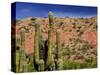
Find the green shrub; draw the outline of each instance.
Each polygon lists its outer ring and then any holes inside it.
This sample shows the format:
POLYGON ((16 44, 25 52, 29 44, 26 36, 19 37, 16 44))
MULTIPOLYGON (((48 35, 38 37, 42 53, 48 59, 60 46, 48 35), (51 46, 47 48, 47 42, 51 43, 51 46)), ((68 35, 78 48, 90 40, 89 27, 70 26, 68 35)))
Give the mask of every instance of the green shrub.
POLYGON ((69 61, 64 62, 63 68, 64 70, 69 69, 79 69, 80 67, 79 63, 73 62, 75 61, 71 61, 67 60, 69 61))
POLYGON ((69 61, 65 61, 63 65, 63 68, 64 70, 69 69, 78 69, 91 68, 96 68, 97 67, 97 63, 95 62, 88 62, 80 63, 68 60, 69 61))
POLYGON ((69 48, 65 48, 64 50, 63 48, 63 56, 71 54, 70 53, 69 48))

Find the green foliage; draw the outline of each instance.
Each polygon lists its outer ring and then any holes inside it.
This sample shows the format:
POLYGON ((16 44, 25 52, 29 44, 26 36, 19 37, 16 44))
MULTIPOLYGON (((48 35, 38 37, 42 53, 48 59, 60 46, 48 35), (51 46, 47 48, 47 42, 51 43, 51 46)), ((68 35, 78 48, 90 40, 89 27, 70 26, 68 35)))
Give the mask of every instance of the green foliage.
POLYGON ((69 55, 70 53, 69 48, 64 48, 63 51, 63 56, 69 55))
POLYGON ((96 63, 92 62, 88 62, 80 63, 69 60, 67 61, 65 61, 63 67, 64 70, 69 69, 78 69, 82 68, 80 69, 89 68, 93 68, 97 67, 97 63, 95 62, 96 63))
POLYGON ((64 67, 63 65, 64 69, 79 69, 80 67, 79 63, 73 62, 75 61, 71 61, 67 60, 69 61, 64 62, 64 67))
POLYGON ((80 68, 96 68, 97 67, 97 63, 95 62, 96 63, 92 62, 86 62, 81 64, 80 63, 80 68))
POLYGON ((27 62, 28 66, 27 67, 29 72, 37 71, 36 70, 34 65, 31 60, 28 64, 27 62))
POLYGON ((91 46, 88 42, 84 42, 83 46, 80 48, 80 50, 85 51, 91 48, 91 46))

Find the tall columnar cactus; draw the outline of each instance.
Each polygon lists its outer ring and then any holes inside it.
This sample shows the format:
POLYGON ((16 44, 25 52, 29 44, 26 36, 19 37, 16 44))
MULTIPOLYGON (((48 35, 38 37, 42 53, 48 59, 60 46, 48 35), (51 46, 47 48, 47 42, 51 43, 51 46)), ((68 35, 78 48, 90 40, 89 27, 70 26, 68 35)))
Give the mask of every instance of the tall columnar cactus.
POLYGON ((54 61, 53 62, 54 58, 53 60, 53 53, 52 55, 53 51, 52 40, 52 31, 50 29, 48 32, 48 50, 47 55, 46 68, 49 68, 47 69, 52 70, 52 66, 54 61))
POLYGON ((44 61, 42 61, 44 60, 40 61, 40 55, 39 57, 40 53, 39 55, 40 50, 39 52, 40 46, 40 26, 38 22, 38 20, 36 20, 35 27, 35 35, 34 42, 35 40, 34 47, 34 61, 36 68, 37 71, 41 71, 44 70, 44 66, 41 65, 44 65, 44 61))
POLYGON ((36 22, 35 29, 35 35, 34 42, 35 40, 34 47, 34 53, 35 61, 38 65, 39 61, 39 26, 36 22))
POLYGON ((20 35, 16 35, 16 60, 15 58, 16 62, 15 60, 16 68, 16 72, 19 72, 20 68, 20 50, 21 40, 20 35))
POLYGON ((57 70, 59 70, 63 69, 63 65, 62 54, 61 44, 60 39, 60 31, 57 30, 56 34, 56 38, 57 50, 57 70))
POLYGON ((38 68, 39 64, 39 26, 36 22, 35 27, 35 32, 34 45, 34 61, 38 68))
POLYGON ((20 34, 21 39, 21 43, 20 56, 20 72, 27 72, 27 65, 25 52, 25 30, 26 29, 22 28, 20 34))
POLYGON ((49 20, 49 24, 50 28, 48 32, 48 47, 47 54, 46 67, 47 70, 55 70, 55 66, 53 52, 53 43, 52 36, 53 30, 52 32, 53 22, 53 13, 50 11, 48 14, 49 20))

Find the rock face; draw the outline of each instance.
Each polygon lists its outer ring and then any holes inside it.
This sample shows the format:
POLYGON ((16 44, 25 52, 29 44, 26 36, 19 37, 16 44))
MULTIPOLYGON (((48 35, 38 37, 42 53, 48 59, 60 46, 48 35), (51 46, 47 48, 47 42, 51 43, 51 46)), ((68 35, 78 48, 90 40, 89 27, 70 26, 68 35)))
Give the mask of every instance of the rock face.
MULTIPOLYGON (((94 54, 90 57, 96 57, 97 40, 97 19, 96 17, 88 18, 56 18, 58 17, 54 18, 54 24, 52 29, 53 33, 52 35, 53 43, 54 45, 56 42, 56 32, 55 32, 58 28, 60 31, 60 37, 61 43, 65 51, 68 50, 69 50, 70 54, 74 55, 72 56, 74 57, 70 56, 72 57, 69 56, 69 58, 73 59, 77 59, 77 61, 83 61, 85 60, 81 60, 79 59, 87 58, 86 55, 90 56, 89 55, 89 53, 93 53, 94 54)), ((18 35, 20 33, 20 29, 23 28, 27 31, 26 32, 25 35, 26 33, 25 47, 26 51, 25 49, 26 54, 30 54, 34 52, 34 39, 35 33, 34 20, 37 19, 37 18, 26 18, 21 20, 16 23, 16 35, 18 35)), ((39 25, 40 23, 41 35, 41 39, 44 40, 48 39, 48 32, 49 28, 48 23, 49 23, 48 18, 38 18, 40 20, 39 25)), ((12 29, 14 28, 14 23, 12 26, 12 29)), ((15 35, 15 33, 13 33, 13 31, 12 31, 13 35, 15 35)))

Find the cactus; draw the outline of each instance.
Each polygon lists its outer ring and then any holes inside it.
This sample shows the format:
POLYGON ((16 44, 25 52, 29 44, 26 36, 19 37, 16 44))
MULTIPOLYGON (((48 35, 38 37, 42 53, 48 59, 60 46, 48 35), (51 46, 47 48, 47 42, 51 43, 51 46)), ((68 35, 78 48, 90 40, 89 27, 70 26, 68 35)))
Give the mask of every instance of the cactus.
POLYGON ((38 24, 38 20, 36 20, 35 31, 35 38, 34 41, 35 41, 34 45, 35 43, 34 48, 34 61, 36 68, 37 71, 43 71, 44 69, 44 61, 42 60, 40 60, 40 52, 39 54, 40 50, 40 40, 41 42, 40 37, 40 25, 38 24))
POLYGON ((25 30, 26 29, 22 28, 20 34, 21 39, 21 43, 20 56, 20 72, 27 72, 27 65, 25 52, 25 30))
POLYGON ((35 36, 34 41, 35 41, 34 45, 35 43, 34 48, 34 52, 35 56, 34 54, 35 60, 35 61, 38 65, 39 61, 39 25, 37 23, 35 26, 35 36))
POLYGON ((50 29, 48 32, 48 46, 47 59, 46 64, 46 68, 51 69, 51 67, 53 62, 53 58, 52 49, 53 51, 52 42, 52 31, 50 29))
POLYGON ((46 70, 55 70, 55 66, 53 52, 53 45, 52 34, 53 30, 52 32, 53 22, 53 13, 50 11, 48 14, 49 19, 49 23, 50 29, 48 32, 48 48, 47 52, 46 65, 46 70))
POLYGON ((21 42, 20 35, 15 36, 17 37, 16 40, 16 45, 17 43, 16 48, 16 60, 15 58, 16 62, 15 60, 16 64, 16 72, 19 72, 20 66, 20 48, 21 42))
POLYGON ((56 34, 56 38, 57 50, 57 70, 59 70, 63 69, 63 65, 62 54, 61 44, 60 39, 60 31, 57 30, 56 34))
POLYGON ((19 72, 20 67, 19 66, 20 59, 19 55, 20 57, 20 52, 18 51, 16 51, 16 60, 15 58, 16 62, 15 60, 16 64, 16 72, 19 72))
POLYGON ((34 47, 34 59, 35 65, 39 66, 39 26, 36 22, 35 29, 35 35, 34 42, 35 40, 34 47))

